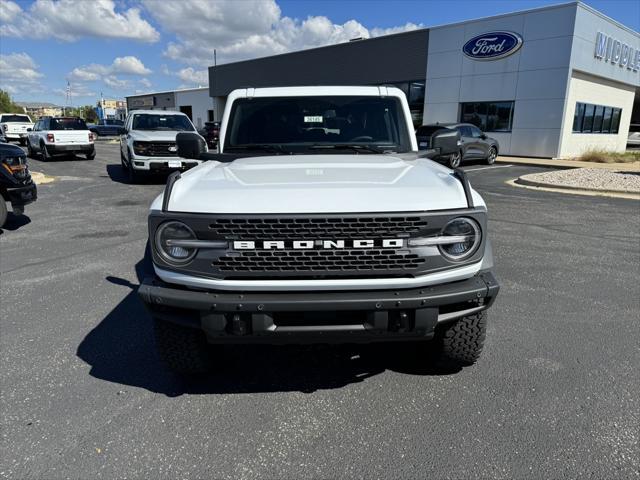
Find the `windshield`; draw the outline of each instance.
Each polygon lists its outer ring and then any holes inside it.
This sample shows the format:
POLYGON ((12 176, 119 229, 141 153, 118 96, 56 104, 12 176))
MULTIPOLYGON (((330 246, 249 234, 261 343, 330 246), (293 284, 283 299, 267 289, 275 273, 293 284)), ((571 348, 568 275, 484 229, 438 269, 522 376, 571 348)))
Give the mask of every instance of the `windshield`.
POLYGON ((30 118, 26 115, 21 115, 3 114, 1 117, 1 121, 4 122, 18 122, 31 123, 31 122, 30 118))
POLYGON ((277 145, 280 149, 296 152, 327 147, 338 149, 355 145, 372 148, 365 150, 367 153, 388 151, 403 152, 411 149, 406 123, 400 100, 394 97, 354 96, 316 96, 312 97, 284 97, 239 99, 234 102, 225 140, 225 150, 230 150, 254 146, 277 145))
POLYGON ((194 131, 194 128, 187 116, 183 115, 169 114, 165 115, 145 114, 136 114, 133 119, 132 130, 139 130, 164 131, 194 131))
POLYGON ((87 130, 86 124, 83 119, 77 118, 51 118, 49 130, 87 130))

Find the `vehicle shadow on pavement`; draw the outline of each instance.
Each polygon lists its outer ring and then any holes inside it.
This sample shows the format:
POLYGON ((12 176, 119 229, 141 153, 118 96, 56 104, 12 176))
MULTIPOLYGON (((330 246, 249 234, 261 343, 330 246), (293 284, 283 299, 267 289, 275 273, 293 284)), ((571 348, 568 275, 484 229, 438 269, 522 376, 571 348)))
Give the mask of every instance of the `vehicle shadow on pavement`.
MULTIPOLYGON (((107 276, 107 281, 130 288, 131 292, 82 340, 76 355, 91 366, 90 374, 96 378, 120 384, 143 388, 172 397, 184 394, 221 394, 295 391, 309 393, 319 390, 340 388, 350 384, 364 381, 387 370, 414 375, 445 375, 457 372, 437 368, 429 362, 429 344, 392 344, 350 345, 273 346, 269 345, 213 346, 216 351, 213 371, 206 376, 184 380, 169 372, 156 354, 152 321, 137 295, 138 286, 126 280, 107 276)), ((150 259, 146 258, 135 266, 139 282, 142 278, 146 263, 148 268, 150 259)))
MULTIPOLYGON (((111 180, 118 183, 129 184, 127 173, 125 172, 120 164, 106 164, 106 170, 108 175, 111 180)), ((145 175, 138 180, 138 183, 144 184, 161 185, 166 184, 167 179, 167 175, 145 175)))
POLYGON ((0 230, 0 234, 2 234, 4 230, 10 231, 14 231, 30 223, 31 223, 31 219, 27 215, 21 214, 23 215, 16 215, 9 211, 8 215, 7 220, 0 230))

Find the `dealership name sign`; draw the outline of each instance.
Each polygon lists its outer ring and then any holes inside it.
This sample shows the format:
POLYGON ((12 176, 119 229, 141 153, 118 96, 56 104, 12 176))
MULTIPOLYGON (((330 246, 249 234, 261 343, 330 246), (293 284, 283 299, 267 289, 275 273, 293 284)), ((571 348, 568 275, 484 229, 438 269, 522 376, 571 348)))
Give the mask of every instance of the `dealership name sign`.
POLYGON ((494 60, 506 57, 516 52, 522 45, 523 41, 521 36, 513 32, 499 31, 491 32, 476 36, 465 43, 462 49, 466 56, 475 60, 494 60))
POLYGON ((601 32, 597 33, 594 56, 595 58, 617 65, 622 68, 626 67, 629 70, 636 72, 640 71, 640 49, 631 47, 631 46, 601 32))

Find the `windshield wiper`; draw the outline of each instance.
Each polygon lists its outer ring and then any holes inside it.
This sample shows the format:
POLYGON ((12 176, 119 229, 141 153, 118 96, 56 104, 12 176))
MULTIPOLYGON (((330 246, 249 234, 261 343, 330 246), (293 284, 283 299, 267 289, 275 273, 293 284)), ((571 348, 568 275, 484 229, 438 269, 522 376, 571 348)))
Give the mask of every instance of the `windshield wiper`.
POLYGON ((286 154, 291 154, 292 152, 286 149, 280 145, 272 144, 246 144, 242 145, 236 145, 225 147, 225 150, 258 150, 268 152, 286 154))
POLYGON ((322 149, 345 150, 352 150, 358 152, 369 152, 382 154, 385 153, 392 153, 392 150, 384 150, 380 148, 370 145, 352 144, 314 144, 310 146, 309 145, 309 149, 322 149))

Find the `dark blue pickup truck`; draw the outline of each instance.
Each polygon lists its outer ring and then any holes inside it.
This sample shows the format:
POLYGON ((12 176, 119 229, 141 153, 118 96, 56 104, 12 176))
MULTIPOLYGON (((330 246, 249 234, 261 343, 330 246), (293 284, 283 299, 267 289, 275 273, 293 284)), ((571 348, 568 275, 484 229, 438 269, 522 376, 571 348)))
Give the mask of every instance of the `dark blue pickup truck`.
POLYGON ((110 119, 101 119, 95 124, 89 125, 89 130, 94 133, 95 137, 102 136, 116 136, 120 134, 120 132, 124 125, 124 122, 120 120, 110 119))

